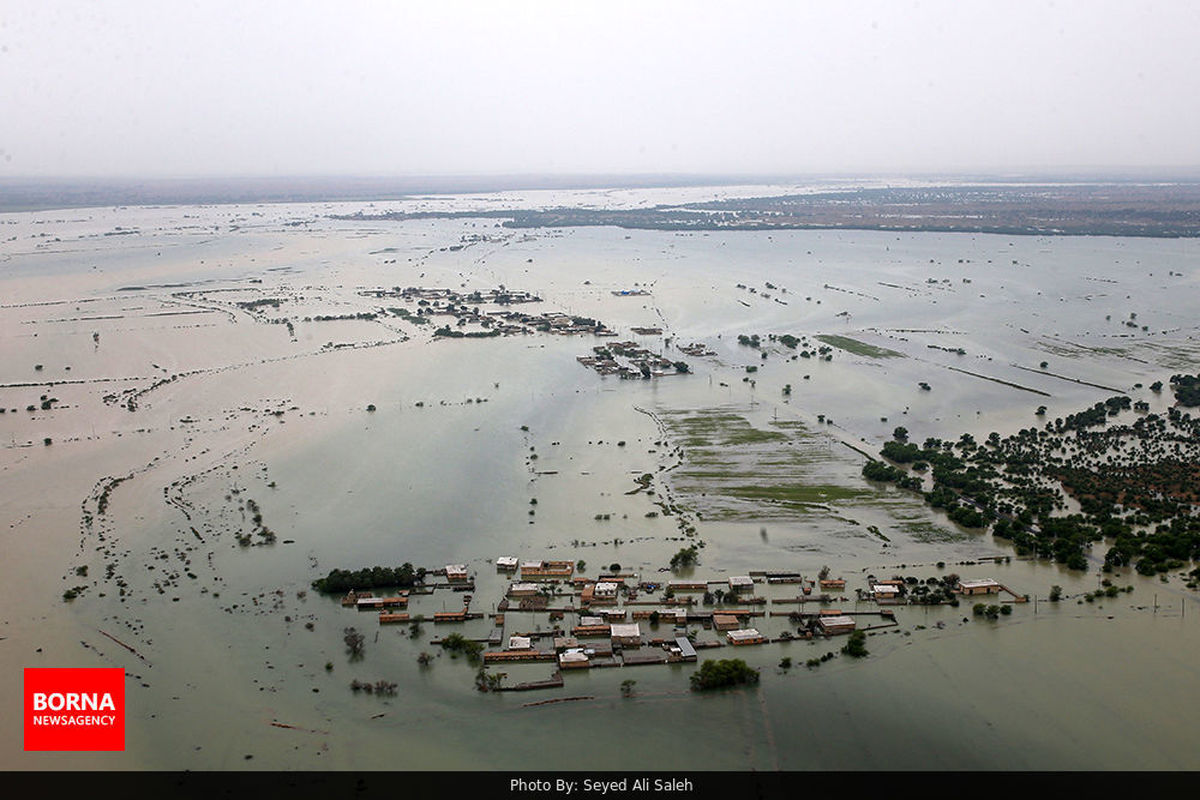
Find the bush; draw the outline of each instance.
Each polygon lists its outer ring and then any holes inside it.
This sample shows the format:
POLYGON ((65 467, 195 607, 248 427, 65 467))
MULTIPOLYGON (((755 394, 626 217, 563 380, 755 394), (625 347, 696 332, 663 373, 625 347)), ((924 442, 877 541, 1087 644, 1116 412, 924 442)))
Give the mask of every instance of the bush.
POLYGON ((862 631, 857 630, 851 633, 847 643, 842 649, 842 653, 852 657, 859 658, 867 656, 869 651, 865 647, 866 634, 862 631))
POLYGON ((452 657, 456 657, 460 653, 466 654, 468 662, 473 664, 478 661, 483 650, 483 645, 479 643, 467 639, 460 634, 454 633, 445 637, 441 642, 441 646, 452 654, 452 657))
POLYGON ((708 660, 704 661, 699 670, 690 676, 692 690, 699 691, 745 684, 753 684, 759 682, 759 675, 757 671, 747 665, 743 659, 723 659, 718 661, 708 660))

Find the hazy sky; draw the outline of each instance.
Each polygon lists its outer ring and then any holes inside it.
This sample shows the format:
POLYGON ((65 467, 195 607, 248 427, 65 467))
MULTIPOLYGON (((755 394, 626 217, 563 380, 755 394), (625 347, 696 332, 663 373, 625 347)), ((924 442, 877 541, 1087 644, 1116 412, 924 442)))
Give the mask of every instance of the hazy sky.
POLYGON ((0 5, 0 176, 374 175, 579 172, 829 173, 1035 170, 1067 167, 1196 166, 1200 159, 1200 2, 969 2, 733 2, 578 2, 448 2, 85 1, 5 0, 0 5))

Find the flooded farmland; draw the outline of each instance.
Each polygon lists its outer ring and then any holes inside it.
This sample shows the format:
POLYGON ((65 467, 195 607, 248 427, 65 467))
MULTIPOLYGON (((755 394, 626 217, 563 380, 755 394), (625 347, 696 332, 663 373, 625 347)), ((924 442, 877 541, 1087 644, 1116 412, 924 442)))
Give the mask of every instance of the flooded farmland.
MULTIPOLYGON (((1174 399, 1147 387, 1200 364, 1197 240, 828 230, 682 232, 591 227, 510 230, 493 218, 332 219, 357 212, 681 201, 648 190, 619 196, 518 194, 354 204, 99 208, 0 214, 0 542, 0 693, 15 704, 24 667, 107 666, 126 670, 127 748, 121 753, 25 753, 16 726, 2 727, 0 761, 7 769, 1196 769, 1200 611, 1182 570, 1146 577, 1127 567, 1101 574, 1105 546, 1096 544, 1085 571, 1018 554, 1008 541, 957 524, 910 492, 862 478, 862 466, 903 425, 913 440, 1012 433, 1069 414, 1121 393, 1163 414, 1174 399), (972 603, 893 606, 895 624, 870 626, 865 659, 842 655, 843 636, 734 647, 708 624, 686 623, 704 658, 742 658, 760 673, 757 685, 723 692, 691 692, 692 662, 562 671, 562 687, 523 692, 477 691, 475 664, 436 643, 454 632, 476 640, 579 626, 581 616, 501 606, 514 576, 495 567, 499 557, 574 561, 576 576, 628 573, 630 586, 686 579, 723 587, 731 577, 775 571, 845 579, 820 608, 869 615, 881 607, 861 594, 873 576, 926 586, 935 578, 994 579, 1024 598, 995 620, 972 614, 972 603), (474 620, 439 625, 434 615, 464 609, 464 593, 447 586, 409 596, 406 612, 420 624, 385 625, 310 585, 333 570, 408 563, 431 570, 466 565, 474 620), (580 364, 619 343, 687 366, 655 375, 603 373, 580 364), (352 691, 351 681, 395 683, 395 694, 352 691), (669 570, 672 556, 694 545, 698 563, 669 570), (361 658, 347 653, 347 628, 363 634, 361 658), (613 337, 568 328, 598 320, 613 337), (1095 598, 1103 579, 1122 590, 1095 598), (404 287, 447 291, 404 297, 404 287)), ((771 640, 796 634, 801 585, 756 581, 754 627, 771 640)), ((509 685, 551 678, 553 661, 492 666, 509 685)), ((645 637, 675 639, 673 623, 642 621, 645 637)), ((564 584, 548 604, 579 609, 576 591, 564 584)))

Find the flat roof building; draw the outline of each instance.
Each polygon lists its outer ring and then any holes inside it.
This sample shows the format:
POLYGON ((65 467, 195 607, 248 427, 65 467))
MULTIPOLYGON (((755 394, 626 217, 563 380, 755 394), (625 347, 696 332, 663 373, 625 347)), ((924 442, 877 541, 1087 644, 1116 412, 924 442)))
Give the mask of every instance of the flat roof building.
POLYGON ((572 649, 561 653, 558 658, 559 664, 562 668, 568 669, 583 668, 590 667, 588 655, 580 649, 572 649))
POLYGON ((974 579, 974 580, 959 581, 959 591, 965 595, 971 595, 999 593, 1001 587, 999 583, 993 579, 974 579))
POLYGON ((759 644, 763 643, 767 640, 757 629, 751 628, 746 629, 732 630, 727 633, 727 638, 730 644, 736 646, 759 644))
POLYGON ((817 622, 824 634, 831 635, 845 633, 850 633, 856 629, 856 622, 854 618, 848 615, 842 615, 838 616, 819 616, 817 622))
POLYGON ((641 642, 640 624, 636 623, 611 624, 610 632, 611 638, 614 645, 631 646, 639 646, 641 642))
POLYGON ((730 589, 735 592, 746 591, 752 591, 754 586, 753 579, 749 576, 731 576, 728 581, 730 589))
POLYGON ((719 631, 723 631, 736 630, 740 624, 736 616, 723 614, 714 614, 712 619, 714 628, 719 631))

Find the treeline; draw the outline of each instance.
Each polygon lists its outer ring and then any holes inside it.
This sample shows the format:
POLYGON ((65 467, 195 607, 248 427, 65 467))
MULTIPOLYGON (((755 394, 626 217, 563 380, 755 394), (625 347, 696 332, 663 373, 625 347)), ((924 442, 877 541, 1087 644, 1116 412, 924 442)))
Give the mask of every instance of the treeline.
POLYGON ((340 593, 377 588, 392 587, 408 588, 423 582, 427 571, 424 567, 416 568, 407 562, 399 567, 392 568, 379 566, 362 568, 356 571, 337 569, 331 570, 327 577, 315 579, 312 583, 312 588, 323 593, 340 593))
POLYGON ((1193 376, 1180 374, 1170 377, 1171 385, 1179 404, 1188 407, 1200 406, 1200 374, 1193 376))
MULTIPOLYGON (((1174 407, 1165 415, 1147 414, 1143 403, 1135 420, 1121 425, 1113 419, 1134 406, 1129 396, 1115 396, 1084 410, 1004 438, 993 431, 982 444, 966 433, 955 442, 929 438, 920 446, 907 441, 907 429, 898 428, 879 453, 886 461, 870 461, 861 468, 864 477, 922 493, 927 505, 944 510, 952 520, 966 527, 992 527, 993 536, 1011 541, 1018 554, 1052 559, 1072 569, 1086 570, 1088 552, 1094 543, 1111 542, 1104 561, 1104 570, 1133 565, 1144 576, 1181 569, 1200 555, 1200 421, 1174 407), (1067 513, 1067 493, 1079 504, 1080 513, 1067 513), (920 473, 931 472, 932 486, 928 492, 920 473)), ((1174 376, 1171 381, 1178 397, 1190 399, 1189 391, 1200 393, 1200 377, 1174 376)), ((1162 390, 1158 382, 1150 390, 1162 390)))
POLYGON ((444 326, 435 330, 433 335, 436 337, 459 338, 487 338, 500 336, 501 332, 495 329, 483 331, 475 331, 465 332, 453 329, 448 326, 444 326))

